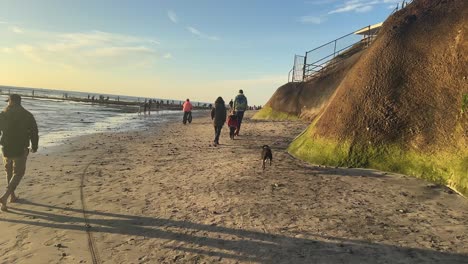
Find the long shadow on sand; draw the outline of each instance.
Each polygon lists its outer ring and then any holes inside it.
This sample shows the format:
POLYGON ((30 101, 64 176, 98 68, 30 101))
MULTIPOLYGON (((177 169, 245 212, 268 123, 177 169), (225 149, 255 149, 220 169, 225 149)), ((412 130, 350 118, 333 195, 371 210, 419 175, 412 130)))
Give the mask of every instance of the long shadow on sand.
MULTIPOLYGON (((407 248, 364 241, 317 235, 312 239, 300 238, 218 226, 201 224, 185 221, 93 211, 87 211, 92 232, 144 237, 148 239, 160 239, 170 241, 183 242, 178 246, 165 248, 240 261, 263 263, 445 263, 467 263, 468 255, 433 251, 427 249, 407 248)), ((40 204, 27 201, 21 202, 31 209, 11 208, 10 213, 23 216, 29 220, 10 219, 2 217, 0 221, 29 225, 68 230, 84 231, 85 227, 83 217, 62 215, 51 211, 82 213, 80 209, 65 208, 40 204)))

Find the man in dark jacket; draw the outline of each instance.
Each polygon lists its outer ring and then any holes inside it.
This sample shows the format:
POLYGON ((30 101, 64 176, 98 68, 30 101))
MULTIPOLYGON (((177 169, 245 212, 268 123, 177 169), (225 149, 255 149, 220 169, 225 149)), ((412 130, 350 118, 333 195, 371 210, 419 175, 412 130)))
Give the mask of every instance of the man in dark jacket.
POLYGON ((9 95, 8 105, 3 112, 0 113, 0 128, 2 136, 0 142, 3 154, 3 160, 7 177, 7 190, 0 198, 1 211, 6 211, 8 197, 10 197, 10 201, 14 202, 17 198, 14 192, 25 173, 27 157, 29 153, 30 141, 31 143, 31 152, 34 153, 37 151, 39 138, 37 125, 33 115, 21 106, 21 97, 16 94, 9 95))
POLYGON ((222 97, 218 97, 216 101, 215 100, 215 105, 213 109, 212 107, 211 114, 211 118, 212 118, 215 130, 215 134, 214 145, 215 146, 219 145, 219 139, 221 132, 221 130, 223 126, 226 121, 226 114, 227 116, 225 103, 222 97))

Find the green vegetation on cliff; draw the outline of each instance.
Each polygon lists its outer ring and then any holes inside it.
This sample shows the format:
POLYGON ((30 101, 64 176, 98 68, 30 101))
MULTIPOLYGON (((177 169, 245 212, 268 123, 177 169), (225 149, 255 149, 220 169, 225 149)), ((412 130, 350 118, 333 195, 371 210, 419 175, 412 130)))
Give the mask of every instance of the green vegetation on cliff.
POLYGON ((412 150, 405 150, 396 145, 377 145, 358 143, 353 144, 350 142, 340 142, 336 140, 322 138, 314 134, 313 124, 308 130, 298 137, 290 146, 288 150, 291 154, 298 158, 314 164, 322 164, 331 166, 350 167, 363 167, 395 172, 413 176, 429 180, 436 183, 449 186, 460 192, 466 196, 468 195, 468 150, 454 150, 450 152, 425 153, 412 150))
POLYGON ((292 120, 298 120, 299 118, 298 116, 293 114, 289 114, 284 112, 277 111, 272 108, 268 106, 265 106, 253 116, 253 119, 262 120, 275 120, 279 121, 292 120))

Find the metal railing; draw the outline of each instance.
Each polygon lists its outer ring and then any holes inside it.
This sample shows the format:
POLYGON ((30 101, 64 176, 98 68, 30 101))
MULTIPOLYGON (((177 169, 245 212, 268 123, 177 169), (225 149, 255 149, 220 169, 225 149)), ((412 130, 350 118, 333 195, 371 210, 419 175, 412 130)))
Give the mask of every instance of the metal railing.
MULTIPOLYGON (((335 66, 343 60, 368 47, 375 38, 378 33, 378 29, 370 25, 345 35, 306 52, 305 56, 295 55, 293 68, 288 72, 288 82, 299 82, 306 81, 319 76, 325 70, 335 66), (365 37, 358 36, 357 32, 365 37)), ((397 2, 397 7, 392 11, 390 15, 404 8, 410 4, 413 0, 403 0, 401 4, 397 2)))
POLYGON ((357 31, 352 32, 334 40, 324 44, 314 49, 307 51, 304 56, 299 55, 295 55, 293 68, 288 72, 288 82, 301 82, 312 78, 319 75, 324 69, 332 67, 342 60, 352 55, 368 46, 373 39, 370 25, 357 31), (365 38, 355 34, 357 32, 362 32, 367 29, 368 32, 364 31, 365 38))
POLYGON ((303 73, 303 80, 308 80, 319 75, 324 69, 332 67, 342 60, 367 47, 373 38, 371 36, 371 27, 370 25, 357 31, 354 31, 341 37, 322 45, 305 53, 303 73), (364 30, 365 36, 364 38, 354 33, 364 30))

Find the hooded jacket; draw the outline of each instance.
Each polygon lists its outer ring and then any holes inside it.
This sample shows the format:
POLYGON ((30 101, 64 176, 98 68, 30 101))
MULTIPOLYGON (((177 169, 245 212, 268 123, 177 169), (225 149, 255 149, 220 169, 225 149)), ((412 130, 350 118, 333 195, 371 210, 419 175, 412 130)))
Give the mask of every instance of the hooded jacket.
POLYGON ((216 100, 214 108, 212 108, 211 113, 211 117, 213 121, 214 126, 223 126, 226 121, 226 114, 227 116, 226 108, 224 100, 220 97, 216 100))
POLYGON ((29 147, 31 142, 32 149, 37 150, 39 138, 37 125, 34 116, 20 105, 15 105, 11 106, 8 106, 4 111, 0 113, 0 125, 1 135, 0 143, 3 147, 2 149, 5 157, 19 157, 23 155, 25 151, 25 149, 29 147))

